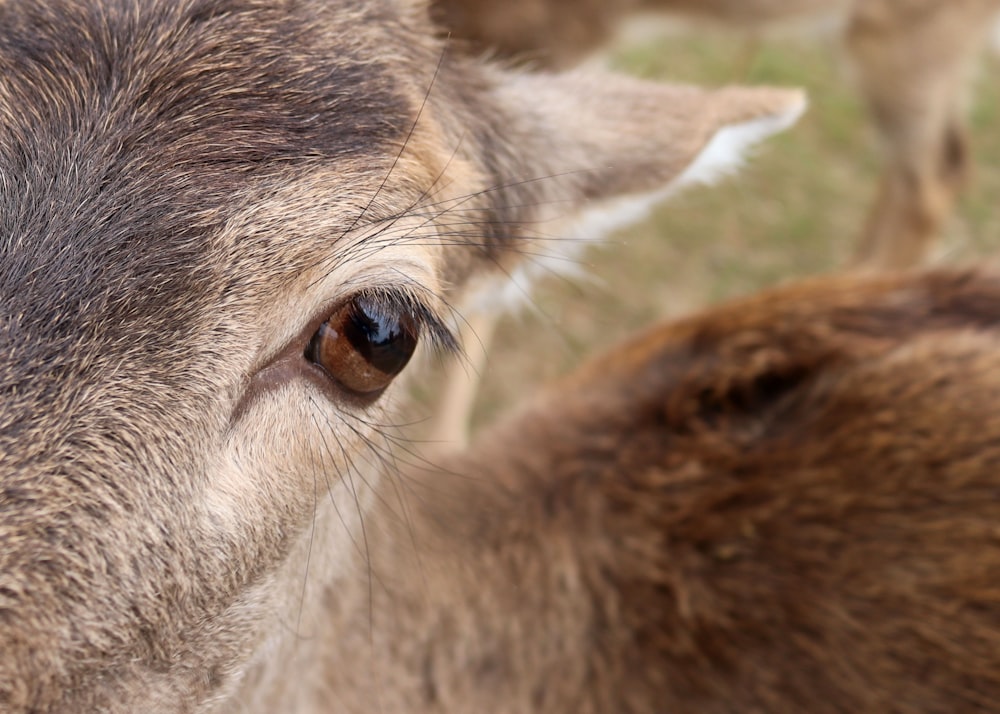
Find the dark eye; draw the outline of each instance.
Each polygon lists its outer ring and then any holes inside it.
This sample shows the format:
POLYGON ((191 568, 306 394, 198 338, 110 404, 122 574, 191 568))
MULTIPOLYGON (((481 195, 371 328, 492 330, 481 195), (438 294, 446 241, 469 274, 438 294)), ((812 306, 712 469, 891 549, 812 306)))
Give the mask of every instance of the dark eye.
POLYGON ((416 348, 419 330, 417 321, 409 311, 388 301, 359 294, 342 305, 320 326, 305 351, 305 357, 321 368, 336 382, 348 391, 364 396, 375 396, 387 387, 395 376, 405 367, 416 348))

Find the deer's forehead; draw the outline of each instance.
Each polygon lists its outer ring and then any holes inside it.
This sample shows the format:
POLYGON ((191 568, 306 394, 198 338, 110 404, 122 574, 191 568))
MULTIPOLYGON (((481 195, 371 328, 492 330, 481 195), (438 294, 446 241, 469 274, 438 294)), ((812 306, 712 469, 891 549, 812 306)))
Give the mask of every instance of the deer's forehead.
POLYGON ((405 44, 413 29, 386 19, 378 1, 362 4, 291 2, 266 3, 231 0, 199 0, 119 2, 108 0, 62 3, 57 0, 29 0, 0 9, 0 95, 5 143, 38 144, 39 137, 100 144, 103 137, 122 151, 146 146, 148 154, 172 149, 173 163, 245 165, 309 155, 334 159, 363 150, 406 127, 411 111, 405 99, 407 80, 421 43, 405 44))
POLYGON ((238 2, 233 0, 59 2, 55 0, 27 0, 0 8, 0 300, 25 333, 25 324, 73 326, 89 314, 106 326, 168 313, 168 304, 196 305, 205 291, 218 290, 219 250, 211 241, 238 203, 295 174, 296 166, 342 166, 355 178, 363 166, 378 174, 389 165, 418 108, 409 74, 420 45, 381 3, 238 2))

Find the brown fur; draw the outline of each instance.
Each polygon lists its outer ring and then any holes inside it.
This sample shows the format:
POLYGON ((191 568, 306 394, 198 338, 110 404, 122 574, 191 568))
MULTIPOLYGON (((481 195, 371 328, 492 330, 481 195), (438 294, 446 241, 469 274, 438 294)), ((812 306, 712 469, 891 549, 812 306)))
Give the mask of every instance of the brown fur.
POLYGON ((444 50, 421 3, 404 0, 17 0, 0 3, 0 551, 0 710, 5 712, 300 711, 325 674, 316 668, 327 591, 351 590, 365 579, 352 562, 380 472, 390 465, 394 388, 370 404, 355 398, 304 358, 311 336, 336 307, 357 294, 392 296, 423 326, 424 341, 454 346, 447 324, 469 287, 558 242, 540 243, 581 212, 625 195, 659 192, 687 167, 717 130, 734 122, 782 113, 802 100, 794 93, 734 89, 716 92, 583 76, 525 77, 444 50))
POLYGON ((640 13, 659 12, 710 20, 748 29, 768 22, 819 15, 844 17, 845 50, 856 69, 860 89, 869 107, 886 154, 880 191, 856 254, 856 261, 871 267, 902 267, 914 265, 925 259, 954 205, 969 171, 962 88, 971 63, 1000 7, 996 0, 436 0, 435 8, 449 35, 467 43, 472 49, 516 57, 538 66, 570 66, 608 42, 626 18, 640 13))
POLYGON ((405 526, 393 508, 384 509, 372 548, 373 594, 330 591, 330 601, 343 608, 329 628, 349 645, 329 653, 330 697, 347 711, 424 712, 728 712, 987 712, 1000 698, 1000 500, 1000 419, 999 280, 987 275, 943 273, 878 279, 834 278, 784 288, 654 329, 584 366, 433 471, 411 468, 399 487, 415 489, 405 526), (358 681, 372 682, 371 699, 343 695, 358 681))

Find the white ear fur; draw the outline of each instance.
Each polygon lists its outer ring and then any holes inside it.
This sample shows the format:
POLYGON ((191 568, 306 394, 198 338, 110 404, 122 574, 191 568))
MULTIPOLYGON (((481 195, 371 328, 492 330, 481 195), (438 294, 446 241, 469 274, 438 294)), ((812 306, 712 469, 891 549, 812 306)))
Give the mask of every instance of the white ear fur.
POLYGON ((792 104, 782 112, 731 125, 725 126, 716 132, 705 148, 685 171, 670 187, 674 190, 689 185, 711 183, 741 167, 748 150, 765 139, 789 128, 801 117, 807 106, 807 99, 803 94, 798 102, 792 104))
POLYGON ((574 218, 573 225, 563 228, 562 234, 575 239, 566 243, 594 242, 602 240, 614 231, 635 223, 647 217, 652 208, 688 186, 713 183, 723 177, 735 173, 743 164, 750 149, 765 139, 790 127, 802 116, 808 104, 804 93, 798 101, 791 104, 781 112, 722 127, 713 135, 704 148, 678 177, 665 186, 647 193, 620 197, 585 210, 574 218))
POLYGON ((598 202, 578 213, 569 221, 561 221, 554 229, 546 227, 545 232, 565 239, 547 243, 544 250, 530 260, 523 261, 499 282, 476 292, 469 303, 469 308, 479 311, 512 311, 529 303, 533 282, 546 275, 579 276, 582 272, 577 257, 587 244, 600 241, 613 232, 644 219, 655 206, 687 186, 712 183, 738 170, 744 162, 750 149, 765 139, 792 126, 801 117, 807 106, 806 96, 802 94, 780 112, 724 126, 716 132, 686 169, 670 183, 653 191, 598 202))

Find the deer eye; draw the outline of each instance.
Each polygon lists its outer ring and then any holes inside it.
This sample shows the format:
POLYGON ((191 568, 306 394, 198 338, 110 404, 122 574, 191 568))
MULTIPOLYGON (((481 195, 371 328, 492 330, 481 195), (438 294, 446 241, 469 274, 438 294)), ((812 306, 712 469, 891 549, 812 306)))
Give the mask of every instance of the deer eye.
POLYGON ((306 359, 322 369, 328 377, 346 390, 358 396, 373 398, 383 391, 407 364, 415 350, 418 341, 419 323, 412 313, 403 306, 371 296, 357 295, 339 306, 319 328, 310 341, 305 352, 306 359))

